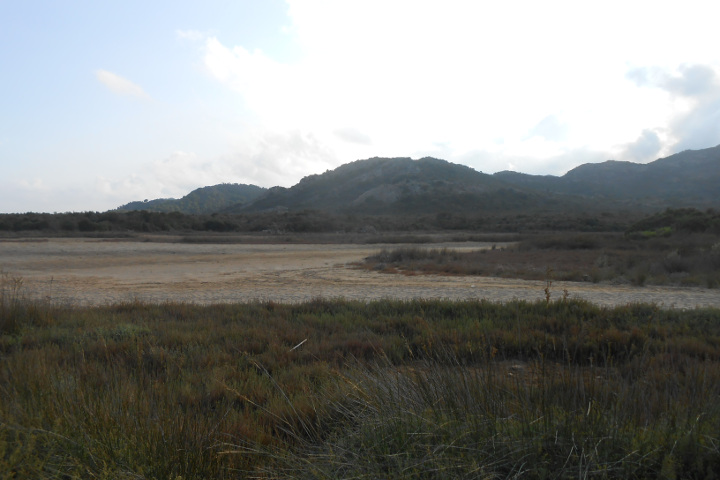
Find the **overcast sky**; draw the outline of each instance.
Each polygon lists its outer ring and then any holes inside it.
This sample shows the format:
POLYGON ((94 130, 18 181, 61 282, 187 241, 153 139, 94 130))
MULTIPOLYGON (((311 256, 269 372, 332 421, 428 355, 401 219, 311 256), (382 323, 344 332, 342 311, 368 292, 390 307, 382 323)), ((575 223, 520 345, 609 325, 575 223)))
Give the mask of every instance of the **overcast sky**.
POLYGON ((686 149, 702 149, 720 144, 720 53, 717 21, 720 5, 712 1, 509 1, 177 0, 0 0, 0 212, 104 211, 134 200, 183 196, 195 188, 222 183, 292 186, 306 175, 320 173, 355 160, 373 157, 437 157, 488 173, 505 170, 560 175, 579 164, 613 159, 645 163, 686 149))

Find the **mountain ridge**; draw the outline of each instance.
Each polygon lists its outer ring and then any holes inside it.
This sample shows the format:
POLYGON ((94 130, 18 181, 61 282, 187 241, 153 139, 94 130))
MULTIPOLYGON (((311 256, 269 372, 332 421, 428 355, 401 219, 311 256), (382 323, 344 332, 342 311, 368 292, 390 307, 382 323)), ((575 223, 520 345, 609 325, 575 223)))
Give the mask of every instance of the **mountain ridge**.
POLYGON ((543 190, 551 189, 557 193, 575 195, 586 198, 606 198, 625 203, 632 202, 639 202, 651 205, 680 206, 696 206, 717 205, 720 200, 720 145, 700 150, 688 150, 644 164, 611 160, 605 162, 584 164, 572 169, 561 177, 545 176, 520 176, 507 172, 499 172, 494 175, 512 184, 543 190))
POLYGON ((179 199, 167 198, 130 202, 117 208, 118 211, 132 211, 143 210, 159 212, 172 212, 176 211, 191 214, 198 214, 213 213, 230 205, 243 204, 252 201, 265 192, 267 189, 255 185, 224 183, 216 185, 198 188, 179 199))
POLYGON ((594 209, 600 206, 615 207, 646 207, 717 206, 720 202, 720 145, 702 150, 688 150, 645 164, 614 160, 580 165, 561 176, 527 174, 508 171, 486 174, 467 166, 429 157, 414 160, 407 157, 385 158, 378 157, 350 162, 320 174, 307 175, 292 187, 274 187, 266 189, 252 185, 224 184, 197 189, 179 200, 164 199, 126 204, 118 210, 140 209, 160 211, 182 211, 186 213, 255 213, 273 211, 321 210, 334 213, 367 214, 469 213, 491 209, 495 211, 532 211, 540 209, 594 209), (228 185, 243 187, 231 196, 223 196, 221 189, 228 189, 228 185), (185 210, 194 198, 196 211, 185 210), (200 197, 214 199, 197 206, 200 197))
POLYGON ((405 157, 393 158, 373 158, 349 163, 322 174, 305 177, 292 188, 274 188, 251 204, 227 209, 223 213, 251 213, 258 212, 308 209, 350 214, 409 214, 436 213, 448 211, 468 213, 481 209, 511 206, 515 208, 529 208, 540 203, 546 203, 548 199, 534 192, 528 193, 469 167, 430 157, 414 160, 405 157))

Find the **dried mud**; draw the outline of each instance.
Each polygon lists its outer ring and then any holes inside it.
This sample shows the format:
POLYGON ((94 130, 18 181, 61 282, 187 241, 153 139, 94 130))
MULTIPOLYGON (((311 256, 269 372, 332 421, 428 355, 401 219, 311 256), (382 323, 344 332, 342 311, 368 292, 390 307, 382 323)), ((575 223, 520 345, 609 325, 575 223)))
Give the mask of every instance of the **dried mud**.
MULTIPOLYGON (((256 300, 270 300, 278 302, 299 302, 319 297, 367 300, 386 298, 401 299, 486 299, 496 301, 545 299, 545 282, 473 276, 395 275, 355 268, 352 264, 378 251, 383 245, 247 244, 196 244, 90 239, 37 239, 32 241, 0 240, 0 268, 5 274, 22 278, 22 293, 28 297, 82 305, 96 305, 136 300, 154 302, 176 301, 200 303, 241 302, 256 300)), ((664 307, 691 308, 702 306, 720 307, 720 292, 712 289, 615 285, 567 282, 557 282, 552 285, 552 296, 557 299, 567 289, 571 298, 579 297, 601 305, 618 305, 650 301, 664 307)), ((458 250, 488 248, 489 244, 476 243, 432 244, 432 247, 447 246, 458 250)))

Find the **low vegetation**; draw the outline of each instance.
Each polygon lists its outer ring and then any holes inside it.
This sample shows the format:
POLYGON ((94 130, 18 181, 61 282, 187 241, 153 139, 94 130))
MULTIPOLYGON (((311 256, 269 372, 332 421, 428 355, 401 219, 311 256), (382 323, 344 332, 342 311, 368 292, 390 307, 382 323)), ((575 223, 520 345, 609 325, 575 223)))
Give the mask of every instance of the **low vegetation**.
POLYGON ((383 250, 365 260, 364 267, 391 273, 414 273, 480 275, 530 279, 546 279, 549 267, 555 280, 671 285, 696 286, 711 288, 720 288, 720 214, 713 211, 702 212, 692 209, 669 210, 632 225, 625 233, 599 233, 541 234, 524 237, 512 247, 464 252, 448 249, 413 247, 401 247, 383 250))
POLYGON ((604 308, 565 298, 503 304, 480 301, 373 301, 318 300, 294 305, 266 302, 205 306, 177 303, 149 304, 131 302, 94 308, 25 301, 20 279, 5 275, 0 293, 0 471, 9 478, 125 478, 129 479, 254 478, 718 478, 720 470, 720 310, 668 310, 649 305, 604 308))
POLYGON ((0 214, 0 237, 23 236, 86 236, 125 237, 150 234, 169 234, 192 235, 200 233, 217 235, 246 234, 267 234, 278 236, 304 235, 313 233, 380 234, 399 232, 410 234, 429 232, 514 233, 554 230, 559 231, 622 231, 628 227, 631 221, 643 217, 640 213, 617 212, 600 214, 556 211, 525 213, 510 213, 490 210, 477 214, 442 213, 427 215, 379 215, 339 214, 320 211, 303 211, 232 214, 223 213, 194 214, 140 210, 99 212, 0 214))

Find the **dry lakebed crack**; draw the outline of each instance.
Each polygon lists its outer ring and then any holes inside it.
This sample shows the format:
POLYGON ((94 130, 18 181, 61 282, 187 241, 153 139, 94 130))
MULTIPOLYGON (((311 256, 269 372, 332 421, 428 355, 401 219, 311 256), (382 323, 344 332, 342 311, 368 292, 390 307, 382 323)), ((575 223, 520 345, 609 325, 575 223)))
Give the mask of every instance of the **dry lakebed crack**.
MULTIPOLYGON (((51 239, 0 239, 0 268, 5 275, 22 279, 22 293, 28 297, 82 305, 101 305, 126 301, 216 303, 253 301, 300 302, 316 298, 341 298, 365 301, 384 298, 401 299, 485 299, 493 301, 507 301, 518 299, 533 301, 545 298, 544 282, 491 277, 387 274, 356 268, 353 264, 379 251, 384 245, 332 244, 206 244, 108 239, 51 239)), ((716 289, 595 284, 586 282, 553 282, 552 298, 559 298, 565 288, 572 298, 582 298, 597 304, 609 306, 643 302, 655 303, 663 307, 690 308, 707 306, 720 307, 720 292, 716 289)), ((489 248, 489 243, 446 243, 428 245, 433 248, 446 247, 461 250, 489 248)))

